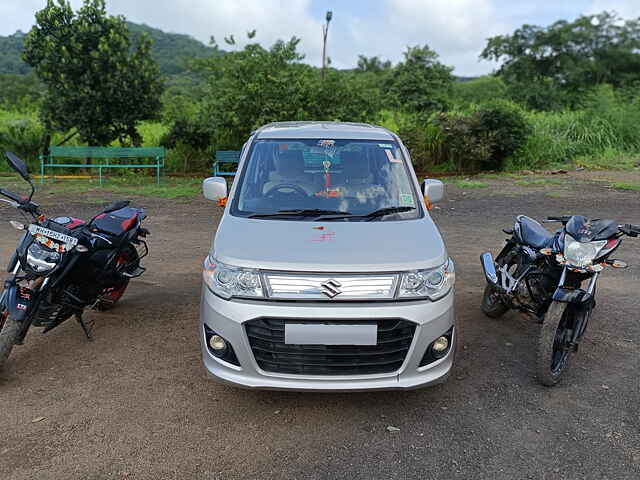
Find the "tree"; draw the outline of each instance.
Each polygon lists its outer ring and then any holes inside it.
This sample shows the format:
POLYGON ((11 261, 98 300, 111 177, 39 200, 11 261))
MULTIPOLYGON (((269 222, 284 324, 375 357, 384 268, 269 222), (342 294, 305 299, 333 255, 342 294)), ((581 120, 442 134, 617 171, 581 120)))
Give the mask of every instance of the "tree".
POLYGON ((544 109, 557 108, 561 102, 572 106, 578 103, 586 91, 597 85, 606 83, 621 87, 632 84, 640 79, 640 19, 624 21, 613 13, 603 12, 597 15, 582 16, 572 22, 558 21, 547 27, 524 25, 510 35, 502 35, 490 38, 480 57, 484 59, 503 62, 497 73, 503 78, 514 97, 534 108, 544 109))
POLYGON ((327 69, 324 83, 318 70, 300 62, 305 57, 296 51, 300 39, 294 38, 288 41, 278 41, 268 49, 256 43, 247 44, 242 50, 228 52, 224 55, 197 61, 197 71, 206 78, 207 85, 201 105, 201 120, 215 131, 215 148, 239 148, 253 129, 272 121, 311 120, 330 120, 361 121, 372 116, 373 107, 365 91, 359 90, 358 84, 333 69, 327 69))
POLYGON ((404 54, 404 61, 398 64, 387 78, 385 84, 391 104, 406 112, 423 114, 432 111, 445 109, 447 104, 453 80, 451 73, 453 68, 444 65, 438 61, 438 54, 426 46, 420 46, 408 47, 404 54))
POLYGON ((383 62, 378 56, 368 57, 359 54, 357 64, 357 71, 362 72, 379 73, 390 70, 392 66, 391 61, 387 60, 383 62))
POLYGON ((74 14, 68 0, 48 0, 45 8, 36 13, 36 24, 27 35, 22 58, 35 69, 37 77, 48 87, 40 112, 44 125, 49 129, 63 131, 76 130, 82 141, 92 145, 106 145, 117 139, 123 144, 142 142, 136 126, 140 121, 155 118, 160 110, 160 97, 163 87, 158 67, 150 53, 150 40, 143 34, 135 46, 131 44, 124 17, 107 16, 104 0, 84 0, 83 6, 74 14))

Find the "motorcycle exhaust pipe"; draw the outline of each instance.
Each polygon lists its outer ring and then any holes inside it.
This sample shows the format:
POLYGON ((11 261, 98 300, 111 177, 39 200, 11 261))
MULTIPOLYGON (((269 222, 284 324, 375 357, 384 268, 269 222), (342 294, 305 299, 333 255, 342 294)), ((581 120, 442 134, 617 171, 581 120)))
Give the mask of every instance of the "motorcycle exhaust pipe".
POLYGON ((481 254, 480 258, 486 280, 491 284, 498 285, 498 277, 493 258, 489 252, 486 252, 481 254))

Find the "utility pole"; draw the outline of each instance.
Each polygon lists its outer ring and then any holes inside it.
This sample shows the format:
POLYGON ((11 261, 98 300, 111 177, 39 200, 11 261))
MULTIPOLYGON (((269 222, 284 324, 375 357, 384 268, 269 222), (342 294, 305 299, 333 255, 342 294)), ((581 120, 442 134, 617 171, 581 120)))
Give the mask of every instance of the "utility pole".
POLYGON ((323 40, 322 59, 322 65, 321 76, 323 80, 325 76, 326 62, 326 48, 327 36, 330 22, 332 18, 332 11, 326 11, 326 23, 322 27, 323 40))

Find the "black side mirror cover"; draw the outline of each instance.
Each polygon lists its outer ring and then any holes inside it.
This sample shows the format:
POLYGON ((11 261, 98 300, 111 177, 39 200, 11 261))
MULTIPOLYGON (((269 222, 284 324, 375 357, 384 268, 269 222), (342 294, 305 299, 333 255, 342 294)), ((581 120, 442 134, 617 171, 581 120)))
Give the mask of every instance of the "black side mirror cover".
POLYGON ((4 152, 7 159, 9 166, 18 173, 24 180, 29 182, 30 178, 27 165, 24 161, 11 152, 4 152))

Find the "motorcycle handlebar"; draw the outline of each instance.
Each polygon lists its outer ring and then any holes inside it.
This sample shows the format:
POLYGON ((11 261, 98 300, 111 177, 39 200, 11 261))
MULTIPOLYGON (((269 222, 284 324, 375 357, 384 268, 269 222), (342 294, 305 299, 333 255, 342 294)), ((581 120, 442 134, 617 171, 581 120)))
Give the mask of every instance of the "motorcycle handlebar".
POLYGON ((1 188, 0 189, 0 194, 19 204, 20 204, 24 203, 24 199, 23 197, 19 195, 1 188))
POLYGON ((640 234, 640 225, 629 224, 625 224, 623 225, 619 225, 619 229, 622 233, 632 237, 638 237, 640 234))

